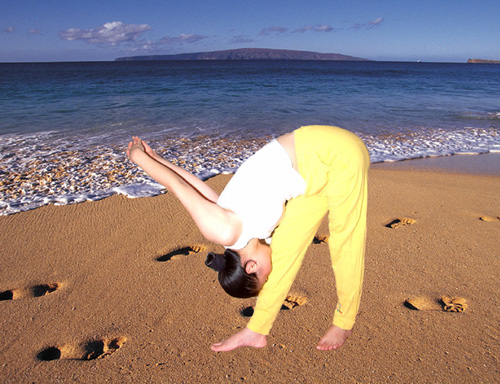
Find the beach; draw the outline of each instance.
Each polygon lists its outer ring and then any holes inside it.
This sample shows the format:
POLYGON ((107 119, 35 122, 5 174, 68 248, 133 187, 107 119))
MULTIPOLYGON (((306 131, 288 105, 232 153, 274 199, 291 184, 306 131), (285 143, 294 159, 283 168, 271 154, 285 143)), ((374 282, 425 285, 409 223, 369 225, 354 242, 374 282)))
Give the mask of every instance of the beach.
MULTIPOLYGON (((207 252, 223 250, 221 246, 205 241, 186 212, 171 193, 133 199, 117 194, 99 201, 58 206, 52 205, 0 217, 1 258, 0 303, 0 382, 5 383, 146 383, 211 383, 215 382, 278 383, 384 383, 454 383, 458 382, 487 383, 500 382, 500 297, 499 293, 500 180, 499 173, 483 174, 466 170, 453 171, 435 164, 424 167, 406 167, 409 162, 374 164, 370 171, 367 251, 363 297, 353 334, 339 351, 317 352, 315 345, 331 323, 336 302, 334 280, 327 243, 319 241, 312 244, 290 293, 290 304, 282 309, 263 349, 242 348, 228 353, 213 353, 209 346, 244 328, 256 299, 237 300, 226 295, 218 284, 216 273, 203 265, 207 252), (462 312, 446 312, 438 301, 444 296, 460 300, 462 312), (418 309, 411 308, 411 302, 425 303, 418 309), (393 229, 389 224, 399 221, 393 229)), ((207 180, 217 191, 221 191, 231 175, 221 174, 207 180)), ((327 234, 326 220, 318 232, 318 239, 327 234)), ((456 157, 479 161, 481 155, 456 157)))

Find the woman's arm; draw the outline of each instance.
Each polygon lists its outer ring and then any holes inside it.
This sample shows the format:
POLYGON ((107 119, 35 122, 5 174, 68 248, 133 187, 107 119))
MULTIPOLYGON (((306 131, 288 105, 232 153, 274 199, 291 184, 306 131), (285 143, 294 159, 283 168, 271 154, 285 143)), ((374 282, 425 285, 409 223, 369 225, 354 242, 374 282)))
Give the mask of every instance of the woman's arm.
POLYGON ((168 161, 160 156, 145 142, 141 140, 145 152, 151 157, 165 166, 169 168, 176 173, 196 189, 204 196, 209 200, 215 203, 218 199, 219 195, 209 186, 204 182, 194 175, 182 168, 168 161))
POLYGON ((209 186, 204 187, 195 181, 203 182, 185 170, 184 173, 191 175, 188 179, 196 184, 197 188, 176 172, 174 170, 176 167, 169 163, 172 167, 168 166, 164 163, 157 160, 144 151, 148 146, 144 146, 142 141, 139 138, 135 137, 129 144, 127 152, 130 159, 145 171, 149 175, 158 182, 164 186, 176 196, 192 217, 203 235, 207 240, 216 242, 222 245, 229 245, 235 243, 241 232, 241 222, 238 216, 233 212, 225 209, 219 206, 211 199, 216 195, 209 186), (208 197, 203 193, 207 193, 208 197))

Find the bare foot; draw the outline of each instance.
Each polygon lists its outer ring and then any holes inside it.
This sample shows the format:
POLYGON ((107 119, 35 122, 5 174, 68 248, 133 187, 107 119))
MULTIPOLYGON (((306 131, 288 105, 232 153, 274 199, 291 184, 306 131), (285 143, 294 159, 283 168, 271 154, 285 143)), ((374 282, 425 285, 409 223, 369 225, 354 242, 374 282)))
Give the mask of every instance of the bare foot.
POLYGON ((325 351, 338 349, 344 344, 348 337, 352 335, 352 330, 345 330, 333 325, 332 325, 325 334, 320 340, 316 348, 316 349, 325 351))
POLYGON ((213 351, 218 352, 230 351, 242 347, 247 346, 257 348, 264 348, 267 344, 267 336, 254 332, 247 328, 246 328, 232 336, 226 340, 212 345, 211 348, 213 351))

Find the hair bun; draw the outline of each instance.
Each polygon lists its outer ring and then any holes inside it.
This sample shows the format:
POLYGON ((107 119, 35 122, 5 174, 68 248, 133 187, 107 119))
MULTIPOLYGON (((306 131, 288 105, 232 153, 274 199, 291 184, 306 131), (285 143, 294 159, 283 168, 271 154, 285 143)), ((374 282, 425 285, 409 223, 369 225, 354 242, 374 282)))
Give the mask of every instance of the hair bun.
POLYGON ((216 254, 212 252, 208 254, 206 258, 205 265, 214 270, 218 272, 219 272, 224 269, 226 263, 225 258, 223 254, 216 254))

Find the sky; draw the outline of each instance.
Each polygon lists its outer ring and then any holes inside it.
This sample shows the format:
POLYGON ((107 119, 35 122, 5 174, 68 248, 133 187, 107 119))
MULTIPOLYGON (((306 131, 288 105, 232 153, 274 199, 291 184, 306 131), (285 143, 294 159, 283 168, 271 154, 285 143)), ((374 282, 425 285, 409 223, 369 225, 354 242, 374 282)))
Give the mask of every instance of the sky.
POLYGON ((343 0, 141 0, 0 0, 0 62, 108 61, 124 56, 172 54, 246 48, 292 49, 328 53, 338 53, 375 60, 398 61, 464 62, 469 58, 493 59, 500 60, 500 0, 343 0))

